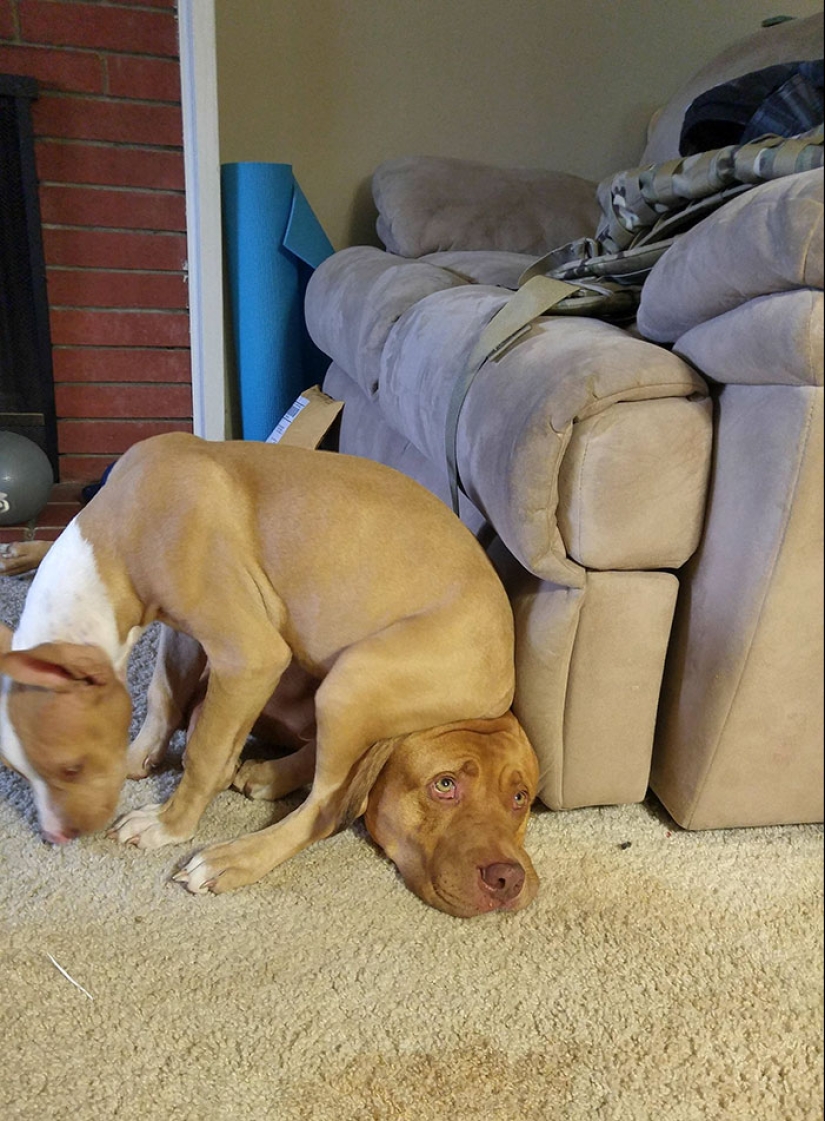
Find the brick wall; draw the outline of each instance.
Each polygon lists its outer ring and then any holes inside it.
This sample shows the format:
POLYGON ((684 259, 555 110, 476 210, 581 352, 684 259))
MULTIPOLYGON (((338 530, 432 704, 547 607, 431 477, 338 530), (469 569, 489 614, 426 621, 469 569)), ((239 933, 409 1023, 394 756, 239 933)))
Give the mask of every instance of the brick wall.
POLYGON ((157 432, 191 428, 192 404, 185 269, 185 213, 177 26, 174 0, 0 0, 0 72, 28 75, 38 80, 41 95, 32 105, 50 311, 61 480, 90 481, 99 478, 104 467, 137 440, 157 432))

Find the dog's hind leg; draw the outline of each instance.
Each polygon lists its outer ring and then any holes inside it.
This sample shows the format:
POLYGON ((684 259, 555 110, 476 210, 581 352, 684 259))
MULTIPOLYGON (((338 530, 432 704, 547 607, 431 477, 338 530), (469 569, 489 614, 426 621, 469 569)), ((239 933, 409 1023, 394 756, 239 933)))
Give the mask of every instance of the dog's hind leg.
POLYGON ((269 760, 249 760, 241 765, 232 781, 232 786, 253 800, 278 800, 311 783, 315 772, 316 745, 313 741, 305 744, 296 751, 283 757, 269 760))
POLYGON ((153 675, 148 689, 146 716, 139 732, 129 749, 127 756, 127 774, 132 779, 143 778, 163 761, 173 734, 184 725, 190 712, 206 662, 205 654, 200 644, 189 636, 162 625, 153 675))

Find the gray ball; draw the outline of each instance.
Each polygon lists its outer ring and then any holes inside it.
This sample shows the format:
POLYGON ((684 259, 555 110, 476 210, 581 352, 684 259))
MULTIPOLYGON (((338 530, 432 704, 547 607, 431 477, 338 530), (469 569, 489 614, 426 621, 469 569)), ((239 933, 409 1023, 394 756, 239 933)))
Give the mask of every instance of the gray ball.
POLYGON ((40 447, 28 438, 10 432, 0 431, 0 525, 17 525, 34 519, 47 503, 54 480, 52 468, 49 459, 40 447))

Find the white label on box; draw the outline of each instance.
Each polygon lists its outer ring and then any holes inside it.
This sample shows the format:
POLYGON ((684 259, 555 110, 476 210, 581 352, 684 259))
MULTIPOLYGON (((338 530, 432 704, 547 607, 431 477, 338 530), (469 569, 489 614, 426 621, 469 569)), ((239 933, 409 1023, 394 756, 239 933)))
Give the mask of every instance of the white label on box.
POLYGON ((305 407, 311 404, 309 400, 301 394, 283 416, 276 427, 265 442, 275 444, 280 442, 284 434, 295 419, 305 407))

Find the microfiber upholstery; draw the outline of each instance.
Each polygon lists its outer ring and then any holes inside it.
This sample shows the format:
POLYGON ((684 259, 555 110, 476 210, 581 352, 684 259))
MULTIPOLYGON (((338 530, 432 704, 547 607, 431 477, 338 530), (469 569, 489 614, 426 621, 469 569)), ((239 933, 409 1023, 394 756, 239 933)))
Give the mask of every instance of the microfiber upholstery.
MULTIPOLYGON (((682 564, 695 548, 701 528, 710 444, 710 417, 706 406, 695 404, 705 397, 705 383, 687 363, 606 323, 581 317, 549 317, 538 322, 526 338, 480 370, 465 401, 458 430, 458 466, 465 493, 523 565, 540 577, 574 587, 584 583, 583 564, 627 569, 682 564), (578 434, 576 426, 623 403, 636 404, 670 401, 655 412, 665 426, 651 437, 649 412, 637 407, 619 410, 578 434), (559 514, 559 477, 571 441, 574 455, 565 469, 565 506, 559 514), (645 503, 637 501, 640 487, 647 493, 645 503)), ((378 406, 385 423, 445 473, 445 426, 450 395, 485 324, 511 296, 501 287, 462 282, 456 273, 445 271, 441 280, 434 264, 387 257, 385 269, 378 269, 380 250, 346 250, 346 278, 331 276, 332 266, 320 267, 307 293, 307 319, 316 340, 378 406)))
POLYGON ((825 318, 823 294, 822 290, 796 289, 759 297, 693 327, 675 342, 674 351, 715 380, 729 384, 773 384, 823 386, 823 325, 825 318), (739 360, 735 365, 729 362, 729 348, 737 353, 739 360))
POLYGON ((638 316, 639 329, 647 338, 669 344, 692 328, 761 296, 793 289, 823 289, 823 169, 817 169, 762 184, 732 200, 696 226, 684 233, 656 264, 644 285, 638 316))
POLYGON ((378 211, 377 232, 389 252, 410 258, 448 250, 501 250, 538 256, 565 242, 591 233, 598 216, 594 182, 574 175, 537 169, 499 169, 470 161, 425 156, 401 157, 384 162, 375 171, 372 182, 373 196, 378 211))
POLYGON ((431 293, 463 285, 466 281, 449 271, 417 261, 411 270, 409 261, 370 247, 355 247, 335 254, 313 273, 308 289, 306 303, 306 320, 311 336, 321 350, 336 359, 371 397, 377 392, 379 370, 383 348, 390 330, 404 311, 431 293))

